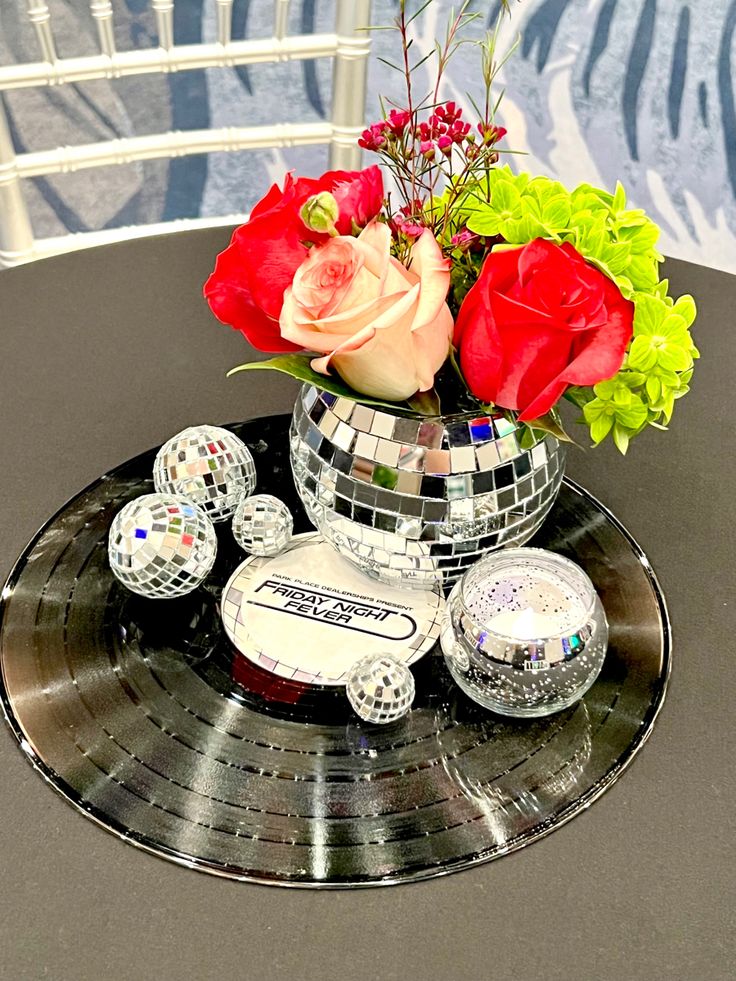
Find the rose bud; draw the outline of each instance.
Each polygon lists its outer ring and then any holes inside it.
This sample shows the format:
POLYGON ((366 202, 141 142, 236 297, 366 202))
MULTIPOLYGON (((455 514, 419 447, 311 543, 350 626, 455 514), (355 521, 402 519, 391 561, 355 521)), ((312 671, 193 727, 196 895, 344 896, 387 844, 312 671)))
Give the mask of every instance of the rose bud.
POLYGON ((300 217, 308 229, 315 231, 334 235, 338 234, 335 228, 335 224, 339 216, 339 208, 337 200, 330 192, 323 191, 308 198, 300 210, 300 217))

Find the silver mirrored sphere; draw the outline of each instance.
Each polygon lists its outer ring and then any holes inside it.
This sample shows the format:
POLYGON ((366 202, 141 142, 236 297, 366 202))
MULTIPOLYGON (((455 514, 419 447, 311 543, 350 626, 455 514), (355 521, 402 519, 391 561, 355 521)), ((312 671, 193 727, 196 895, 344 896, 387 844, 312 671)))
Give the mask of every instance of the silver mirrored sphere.
POLYGON ((213 524, 203 511, 184 498, 161 494, 148 494, 129 502, 115 517, 109 532, 108 551, 110 565, 115 577, 133 592, 151 598, 172 598, 184 595, 197 587, 211 571, 217 553, 217 539, 213 524))
POLYGON ((155 488, 160 493, 184 496, 202 509, 212 521, 223 521, 232 516, 241 499, 252 493, 256 484, 256 471, 252 455, 240 438, 222 427, 202 425, 187 428, 174 436, 163 445, 155 458, 153 476, 155 488))
POLYGON ((270 556, 278 554, 288 546, 291 540, 293 531, 293 518, 287 506, 273 495, 260 494, 248 497, 240 502, 234 514, 232 528, 235 539, 242 548, 254 555, 263 556, 270 556))
POLYGON ((377 655, 373 654, 359 660, 351 669, 346 685, 346 692, 351 705, 358 716, 366 721, 378 724, 385 724, 399 719, 409 711, 415 695, 415 684, 413 676, 408 667, 390 655, 377 655))

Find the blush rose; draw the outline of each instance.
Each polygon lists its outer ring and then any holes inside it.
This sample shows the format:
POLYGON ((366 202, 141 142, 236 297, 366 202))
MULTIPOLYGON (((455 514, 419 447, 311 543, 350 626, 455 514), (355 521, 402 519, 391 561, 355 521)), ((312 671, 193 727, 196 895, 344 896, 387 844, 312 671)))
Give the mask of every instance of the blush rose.
POLYGON ((530 421, 547 413, 570 385, 591 386, 614 375, 621 367, 632 332, 634 304, 624 298, 616 284, 582 257, 569 242, 559 245, 539 238, 522 247, 493 251, 485 260, 478 279, 462 303, 455 326, 454 343, 459 350, 461 367, 469 388, 480 400, 518 411, 520 421, 530 421))
POLYGON ((282 338, 292 344, 324 355, 312 361, 312 368, 326 375, 331 367, 359 393, 389 400, 401 400, 432 387, 435 375, 449 353, 454 320, 445 301, 450 283, 449 265, 432 234, 426 229, 413 246, 409 268, 390 255, 391 233, 386 225, 373 221, 355 238, 341 235, 311 250, 285 294, 280 321, 282 338))
POLYGON ((357 172, 329 171, 317 179, 297 178, 288 173, 282 190, 275 184, 254 207, 247 222, 235 230, 228 248, 218 256, 214 270, 204 286, 204 294, 216 318, 242 332, 254 347, 270 352, 294 351, 297 347, 281 337, 278 324, 285 289, 291 284, 295 272, 308 254, 308 243, 321 243, 329 240, 330 235, 308 229, 299 214, 307 199, 322 192, 330 192, 338 203, 339 212, 335 227, 339 233, 350 234, 354 224, 361 228, 377 215, 382 206, 384 194, 381 172, 376 165, 357 172))

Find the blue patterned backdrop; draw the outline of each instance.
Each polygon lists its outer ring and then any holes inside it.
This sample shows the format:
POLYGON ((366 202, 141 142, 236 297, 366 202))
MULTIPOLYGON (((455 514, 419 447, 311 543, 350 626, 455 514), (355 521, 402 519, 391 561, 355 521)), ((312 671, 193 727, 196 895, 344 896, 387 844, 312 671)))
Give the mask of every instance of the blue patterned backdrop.
MULTIPOLYGON (((507 145, 528 155, 510 157, 511 165, 554 176, 571 185, 584 180, 612 187, 618 177, 627 185, 633 205, 648 209, 662 226, 664 252, 736 272, 736 0, 521 0, 504 30, 503 45, 521 33, 521 45, 502 73, 506 93, 498 120, 509 129, 507 145)), ((21 150, 178 128, 252 124, 324 117, 330 94, 330 64, 312 62, 176 73, 161 77, 137 77, 6 95, 14 139, 21 150)), ((287 167, 314 174, 327 166, 325 149, 304 148, 290 152, 264 151, 142 163, 33 181, 28 194, 38 235, 246 210, 287 167)), ((87 0, 49 0, 61 55, 94 53, 98 47, 87 0)), ((36 60, 38 55, 24 0, 2 0, 0 7, 0 61, 36 60)), ((121 48, 156 45, 156 31, 149 0, 113 0, 117 44, 121 48)), ((215 39, 215 14, 212 0, 176 0, 175 31, 179 43, 215 39)), ((233 37, 268 36, 273 25, 271 0, 235 0, 233 37)), ((336 5, 326 0, 293 0, 291 30, 330 30, 336 5)), ((467 104, 465 92, 477 88, 477 56, 469 46, 457 56, 449 74, 445 96, 467 104)), ((416 28, 415 50, 428 49, 442 30, 452 4, 447 0, 433 0, 416 28)), ((377 117, 377 92, 392 88, 391 72, 373 58, 369 78, 368 116, 377 117)), ((495 20, 498 3, 476 1, 471 7, 482 15, 474 27, 476 35, 495 20)), ((385 23, 395 14, 396 0, 374 0, 374 22, 385 23)), ((393 37, 384 31, 374 35, 374 52, 386 54, 393 37)))

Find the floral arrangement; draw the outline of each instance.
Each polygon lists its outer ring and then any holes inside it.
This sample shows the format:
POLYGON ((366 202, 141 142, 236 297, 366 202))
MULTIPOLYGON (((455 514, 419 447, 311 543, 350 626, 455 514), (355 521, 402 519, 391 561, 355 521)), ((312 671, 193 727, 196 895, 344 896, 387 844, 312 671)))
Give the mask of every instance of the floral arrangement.
POLYGON ((277 355, 232 370, 274 369, 367 404, 390 404, 395 412, 431 415, 469 410, 504 410, 529 427, 567 439, 556 407, 563 397, 578 406, 595 445, 610 435, 621 452, 647 426, 667 428, 677 399, 687 393, 697 350, 689 333, 696 311, 692 296, 669 297, 667 281, 660 278, 659 229, 641 210, 628 208, 621 184, 612 193, 584 184, 569 192, 560 182, 498 164, 506 131, 494 122, 499 101, 492 98, 493 83, 505 59, 496 59, 498 26, 479 43, 484 96, 480 104, 470 99, 475 117, 471 125, 460 106, 440 99, 444 70, 463 40, 463 28, 475 17, 463 5, 432 53, 436 69, 433 91, 417 98, 410 26, 423 7, 411 15, 404 0, 394 24, 400 43, 404 97, 401 104, 383 103, 383 118, 366 129, 358 143, 382 162, 357 172, 330 171, 315 179, 287 175, 282 189, 274 185, 232 237, 205 286, 205 296, 218 319, 242 332, 254 347, 277 355))

